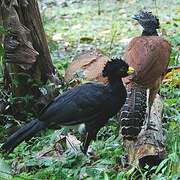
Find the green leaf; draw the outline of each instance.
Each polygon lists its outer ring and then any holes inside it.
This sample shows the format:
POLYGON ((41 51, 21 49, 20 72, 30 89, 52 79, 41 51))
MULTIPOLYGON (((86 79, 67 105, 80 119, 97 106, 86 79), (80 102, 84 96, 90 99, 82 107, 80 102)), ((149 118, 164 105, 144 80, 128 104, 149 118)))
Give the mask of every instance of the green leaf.
POLYGON ((107 173, 105 171, 104 173, 104 180, 109 180, 109 177, 107 173))
POLYGON ((125 172, 121 171, 123 172, 119 172, 116 178, 116 180, 125 180, 125 172))
POLYGON ((169 160, 170 159, 168 159, 166 159, 162 161, 157 168, 155 172, 155 174, 159 173, 165 165, 165 163, 166 165, 169 160))

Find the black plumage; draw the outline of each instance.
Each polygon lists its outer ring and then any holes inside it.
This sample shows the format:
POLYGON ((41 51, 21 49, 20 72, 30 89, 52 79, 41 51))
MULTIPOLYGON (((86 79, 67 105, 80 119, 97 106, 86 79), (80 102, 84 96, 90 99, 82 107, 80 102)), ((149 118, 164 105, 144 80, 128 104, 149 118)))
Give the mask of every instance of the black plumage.
POLYGON ((47 128, 59 128, 63 126, 70 126, 79 124, 84 123, 85 127, 86 136, 83 145, 83 152, 86 153, 90 142, 97 137, 96 135, 100 128, 104 126, 107 122, 109 118, 115 115, 120 109, 124 103, 126 99, 126 90, 121 79, 129 74, 133 73, 133 69, 129 67, 127 63, 126 63, 120 59, 113 59, 106 64, 103 71, 103 76, 107 76, 109 80, 109 84, 105 85, 96 83, 89 83, 83 84, 68 91, 57 97, 42 110, 38 118, 26 124, 11 136, 6 141, 1 148, 6 152, 10 152, 19 144, 23 141, 31 139, 35 134, 47 128))

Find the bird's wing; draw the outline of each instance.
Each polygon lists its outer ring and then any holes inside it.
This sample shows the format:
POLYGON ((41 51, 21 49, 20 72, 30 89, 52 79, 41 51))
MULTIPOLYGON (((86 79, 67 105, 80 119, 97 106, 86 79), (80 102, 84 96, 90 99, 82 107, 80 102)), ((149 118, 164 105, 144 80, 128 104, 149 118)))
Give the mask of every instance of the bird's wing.
POLYGON ((128 46, 125 53, 124 58, 129 65, 135 68, 136 74, 135 81, 140 84, 149 88, 158 78, 164 74, 167 68, 169 62, 171 49, 170 44, 165 40, 158 36, 150 36, 144 37, 146 36, 142 36, 133 39, 128 46), (166 49, 166 51, 163 50, 166 49))
POLYGON ((109 96, 111 90, 107 88, 107 86, 100 84, 91 83, 87 83, 68 91, 54 99, 43 111, 40 116, 40 120, 46 122, 51 125, 51 124, 66 125, 73 125, 86 122, 97 118, 101 118, 106 114, 108 109, 110 108, 108 105, 110 101, 111 96, 109 96))

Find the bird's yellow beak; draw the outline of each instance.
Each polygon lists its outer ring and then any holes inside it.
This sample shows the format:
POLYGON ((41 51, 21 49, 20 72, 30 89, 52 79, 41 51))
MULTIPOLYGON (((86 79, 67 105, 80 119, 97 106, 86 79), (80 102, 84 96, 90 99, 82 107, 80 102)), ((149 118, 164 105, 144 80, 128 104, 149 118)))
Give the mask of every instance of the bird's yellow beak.
POLYGON ((130 67, 129 67, 127 72, 128 74, 129 75, 134 73, 135 72, 134 68, 130 67))

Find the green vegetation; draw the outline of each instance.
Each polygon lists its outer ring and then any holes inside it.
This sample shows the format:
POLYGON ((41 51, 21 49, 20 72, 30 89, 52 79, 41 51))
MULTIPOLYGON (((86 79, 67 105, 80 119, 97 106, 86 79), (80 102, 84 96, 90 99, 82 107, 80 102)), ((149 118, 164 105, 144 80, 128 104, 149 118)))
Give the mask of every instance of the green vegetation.
MULTIPOLYGON (((80 153, 76 153, 70 149, 59 155, 56 145, 60 145, 59 140, 65 129, 43 133, 43 136, 34 138, 30 143, 23 143, 16 148, 14 152, 6 156, 0 154, 0 179, 12 178, 14 180, 44 180, 48 179, 52 180, 65 179, 69 180, 80 179, 98 179, 112 180, 135 179, 145 179, 150 172, 152 179, 178 179, 180 176, 180 165, 179 161, 180 155, 180 96, 180 92, 173 80, 172 83, 163 84, 161 88, 161 94, 164 99, 164 111, 163 116, 164 124, 163 128, 166 138, 167 158, 157 167, 150 168, 146 166, 145 169, 141 170, 138 176, 134 172, 134 167, 127 169, 121 169, 117 162, 118 158, 125 153, 119 133, 118 126, 114 118, 112 119, 107 126, 102 129, 98 134, 97 140, 90 145, 96 154, 88 157, 80 153)), ((126 45, 129 39, 141 34, 141 30, 138 24, 130 18, 138 10, 145 7, 159 16, 161 24, 160 32, 164 38, 168 39, 173 47, 171 59, 171 65, 180 65, 179 52, 180 33, 179 30, 180 23, 179 14, 180 8, 178 0, 155 0, 137 0, 105 1, 71 0, 67 1, 67 6, 53 4, 53 0, 41 0, 42 11, 41 11, 53 62, 62 76, 68 64, 73 57, 85 49, 97 48, 101 50, 106 54, 110 56, 121 56, 126 45), (100 15, 97 14, 99 9, 100 15)), ((4 48, 0 45, 0 56, 2 57, 4 48)), ((175 80, 180 78, 179 73, 172 76, 175 80)), ((5 31, 0 27, 0 34, 5 31)), ((3 74, 0 73, 0 81, 3 74)), ((4 127, 0 127, 2 132, 4 127)), ((0 62, 2 63, 2 58, 0 58, 0 62)), ((0 65, 0 72, 2 66, 0 65)))

